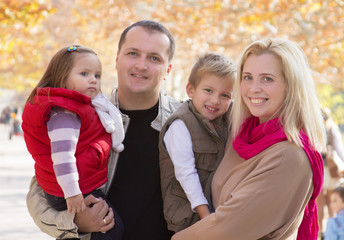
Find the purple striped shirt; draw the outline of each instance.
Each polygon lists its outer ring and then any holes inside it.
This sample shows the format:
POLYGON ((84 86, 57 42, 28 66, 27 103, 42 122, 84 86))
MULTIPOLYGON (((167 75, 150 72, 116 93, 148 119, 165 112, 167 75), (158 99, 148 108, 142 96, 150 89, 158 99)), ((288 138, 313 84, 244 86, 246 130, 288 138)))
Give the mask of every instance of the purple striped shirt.
POLYGON ((78 182, 79 178, 79 175, 77 171, 75 153, 80 131, 81 123, 80 119, 77 114, 59 107, 54 107, 50 113, 50 118, 47 123, 48 133, 51 143, 51 147, 53 167, 57 180, 64 193, 65 198, 81 194, 78 182))

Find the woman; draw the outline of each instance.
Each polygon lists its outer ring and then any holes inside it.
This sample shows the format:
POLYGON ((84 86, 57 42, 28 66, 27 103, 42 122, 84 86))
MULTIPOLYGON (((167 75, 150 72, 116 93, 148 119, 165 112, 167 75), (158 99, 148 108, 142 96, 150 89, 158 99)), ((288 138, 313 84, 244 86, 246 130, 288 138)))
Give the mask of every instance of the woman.
POLYGON ((218 240, 289 239, 317 239, 318 229, 317 213, 315 200, 321 190, 323 179, 323 162, 318 151, 325 146, 325 130, 313 81, 305 54, 299 46, 291 41, 280 39, 265 39, 253 43, 244 50, 238 64, 238 74, 234 87, 234 102, 232 114, 232 138, 228 142, 225 155, 213 178, 212 187, 213 203, 216 211, 190 227, 175 234, 172 240, 199 240, 214 239, 218 240))

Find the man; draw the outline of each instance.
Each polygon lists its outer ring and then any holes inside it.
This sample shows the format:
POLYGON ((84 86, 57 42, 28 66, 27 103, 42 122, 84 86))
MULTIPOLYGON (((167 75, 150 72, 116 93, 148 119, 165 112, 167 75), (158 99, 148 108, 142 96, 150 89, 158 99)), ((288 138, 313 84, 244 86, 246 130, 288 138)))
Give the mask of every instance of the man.
MULTIPOLYGON (((108 183, 105 189, 108 199, 123 220, 125 228, 123 239, 128 240, 146 239, 153 240, 160 240, 170 239, 171 233, 167 229, 163 214, 160 180, 158 144, 159 132, 163 124, 169 116, 181 103, 165 95, 161 90, 161 83, 171 71, 171 63, 175 48, 174 39, 168 30, 160 24, 152 21, 140 21, 131 25, 123 31, 119 42, 116 63, 116 67, 118 75, 118 87, 112 94, 111 101, 121 109, 126 134, 124 142, 124 151, 119 154, 113 152, 109 160, 109 168, 108 183)), ((81 237, 86 240, 90 235, 79 234, 83 232, 107 231, 114 226, 113 213, 111 209, 107 215, 108 205, 101 199, 97 199, 92 196, 85 197, 86 202, 94 204, 92 208, 87 208, 85 212, 75 215, 68 212, 57 212, 48 208, 41 190, 37 183, 35 178, 33 178, 27 198, 28 209, 35 222, 42 231, 58 239, 75 238, 81 237)))

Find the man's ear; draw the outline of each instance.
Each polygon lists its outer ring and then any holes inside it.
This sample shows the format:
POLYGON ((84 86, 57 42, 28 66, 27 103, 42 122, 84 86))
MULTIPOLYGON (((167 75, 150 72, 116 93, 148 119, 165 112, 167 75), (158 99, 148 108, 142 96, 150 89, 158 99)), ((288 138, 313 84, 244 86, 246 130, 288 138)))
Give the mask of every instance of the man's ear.
POLYGON ((170 65, 168 66, 164 80, 166 80, 167 76, 169 76, 170 73, 172 69, 172 64, 168 64, 170 65))
POLYGON ((186 91, 189 98, 192 98, 194 94, 195 88, 193 85, 188 82, 186 86, 186 91))

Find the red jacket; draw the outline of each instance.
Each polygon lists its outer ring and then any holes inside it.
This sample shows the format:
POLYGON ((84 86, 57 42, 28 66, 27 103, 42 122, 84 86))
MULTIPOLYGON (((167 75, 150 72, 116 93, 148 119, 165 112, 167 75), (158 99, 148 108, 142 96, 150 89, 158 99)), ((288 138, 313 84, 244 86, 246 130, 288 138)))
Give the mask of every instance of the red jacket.
POLYGON ((64 197, 63 192, 57 182, 53 167, 53 163, 51 157, 51 146, 46 123, 49 119, 49 114, 52 107, 58 106, 77 113, 81 120, 80 134, 75 154, 79 176, 79 186, 84 195, 99 187, 107 181, 107 167, 111 146, 111 135, 105 131, 94 108, 92 107, 90 98, 75 91, 59 88, 44 88, 39 90, 38 94, 33 98, 33 104, 27 103, 23 112, 23 120, 22 127, 27 148, 35 161, 35 174, 39 185, 48 193, 55 196, 64 197))

